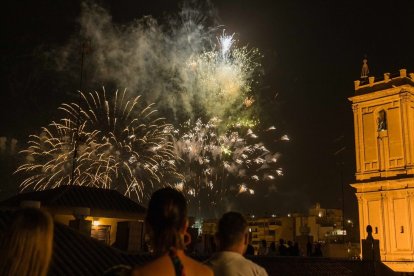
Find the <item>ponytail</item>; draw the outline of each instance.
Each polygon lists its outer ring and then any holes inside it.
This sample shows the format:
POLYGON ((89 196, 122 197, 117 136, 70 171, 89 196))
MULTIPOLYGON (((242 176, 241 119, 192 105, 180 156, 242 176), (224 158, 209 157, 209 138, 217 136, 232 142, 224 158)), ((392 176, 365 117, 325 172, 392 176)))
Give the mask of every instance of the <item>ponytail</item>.
POLYGON ((185 227, 187 219, 187 210, 186 201, 182 193, 172 188, 168 187, 156 191, 152 196, 147 210, 146 223, 150 231, 153 248, 156 254, 162 254, 168 251, 172 248, 177 249, 185 249, 184 240, 181 233, 185 227))

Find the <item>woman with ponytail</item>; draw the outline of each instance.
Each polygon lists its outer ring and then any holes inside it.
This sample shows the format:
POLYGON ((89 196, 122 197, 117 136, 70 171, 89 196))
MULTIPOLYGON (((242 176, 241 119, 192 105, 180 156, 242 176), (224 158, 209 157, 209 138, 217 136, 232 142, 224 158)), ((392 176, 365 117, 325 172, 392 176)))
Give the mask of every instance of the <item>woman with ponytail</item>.
POLYGON ((147 232, 149 231, 151 242, 151 247, 156 257, 155 260, 142 267, 134 269, 132 274, 137 275, 194 276, 209 276, 214 274, 211 269, 187 256, 184 251, 187 244, 191 243, 191 238, 187 231, 188 225, 186 201, 182 193, 172 188, 162 188, 154 193, 150 200, 147 212, 146 221, 147 232))

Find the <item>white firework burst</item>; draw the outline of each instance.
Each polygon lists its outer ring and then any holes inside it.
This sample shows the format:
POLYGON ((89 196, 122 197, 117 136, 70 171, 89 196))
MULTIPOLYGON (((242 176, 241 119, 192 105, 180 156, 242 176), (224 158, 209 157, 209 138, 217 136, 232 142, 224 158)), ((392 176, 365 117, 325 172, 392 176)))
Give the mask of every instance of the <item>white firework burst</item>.
POLYGON ((36 190, 50 188, 65 184, 69 184, 72 171, 74 176, 72 183, 76 185, 85 185, 116 189, 129 196, 133 193, 140 200, 149 194, 156 185, 173 183, 181 177, 176 171, 171 132, 172 126, 165 123, 163 118, 155 117, 155 110, 149 105, 141 109, 139 101, 140 97, 128 97, 125 90, 121 93, 115 92, 113 98, 108 98, 104 89, 101 93, 96 92, 87 94, 81 93, 81 103, 62 104, 60 108, 64 114, 64 119, 59 123, 53 123, 49 125, 49 129, 44 127, 41 136, 32 136, 28 149, 21 152, 27 156, 26 162, 19 167, 17 172, 27 175, 21 186, 24 189, 31 187, 36 190), (75 149, 77 151, 75 163, 73 159, 75 149))

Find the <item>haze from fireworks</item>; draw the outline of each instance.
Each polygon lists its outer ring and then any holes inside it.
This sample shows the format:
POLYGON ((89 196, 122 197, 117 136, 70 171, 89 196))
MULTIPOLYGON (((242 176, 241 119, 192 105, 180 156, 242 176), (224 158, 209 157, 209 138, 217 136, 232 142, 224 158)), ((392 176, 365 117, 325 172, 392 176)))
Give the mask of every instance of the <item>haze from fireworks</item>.
MULTIPOLYGON (((254 88, 261 73, 260 54, 257 49, 239 45, 235 33, 229 34, 215 23, 209 6, 205 11, 185 5, 177 17, 171 17, 161 23, 149 15, 124 25, 114 23, 110 14, 97 4, 83 2, 80 20, 80 36, 74 36, 66 46, 55 51, 57 70, 77 84, 79 73, 79 39, 89 41, 92 49, 85 56, 86 87, 94 87, 98 85, 129 87, 129 94, 115 95, 115 106, 108 106, 105 94, 81 94, 83 106, 79 107, 76 103, 62 105, 65 119, 44 129, 49 134, 48 140, 59 141, 55 144, 41 142, 39 137, 33 136, 32 146, 24 153, 36 152, 36 160, 30 160, 19 168, 19 172, 38 172, 25 181, 23 187, 46 188, 59 177, 58 185, 68 181, 67 174, 73 153, 74 126, 80 113, 79 155, 75 170, 76 185, 90 185, 120 189, 129 196, 133 192, 140 201, 150 195, 150 191, 162 181, 175 186, 185 193, 190 203, 189 208, 197 215, 215 215, 206 211, 220 212, 227 209, 240 197, 254 194, 259 183, 268 185, 269 190, 275 190, 275 181, 283 172, 277 165, 278 153, 271 153, 260 140, 257 130, 257 120, 252 116, 256 97, 254 88), (178 128, 160 123, 157 134, 163 134, 162 139, 154 142, 153 150, 165 150, 155 162, 153 154, 145 161, 147 151, 137 144, 152 144, 145 139, 134 119, 136 115, 139 122, 144 116, 136 112, 124 122, 120 110, 129 110, 123 101, 124 97, 134 97, 138 94, 143 96, 138 100, 148 105, 155 104, 160 113, 178 128), (53 163, 56 156, 65 161, 58 164, 53 163), (45 165, 49 162, 53 164, 45 175, 45 165), (173 128, 174 146, 170 145, 173 128), (64 168, 57 176, 55 169, 64 168), (121 174, 122 184, 117 183, 121 174), (70 124, 65 129, 63 123, 70 124)), ((156 119, 153 123, 145 122, 144 129, 159 125, 156 119)))
POLYGON ((62 104, 59 109, 63 111, 63 119, 57 122, 53 122, 47 127, 43 127, 40 135, 32 135, 28 149, 21 151, 27 159, 16 171, 29 176, 21 184, 21 190, 30 188, 41 190, 71 183, 72 164, 76 165, 73 184, 115 189, 129 196, 134 195, 140 202, 155 189, 172 181, 174 182, 182 178, 176 171, 171 132, 172 126, 165 123, 163 118, 155 117, 155 111, 151 105, 141 108, 140 97, 128 97, 125 90, 121 93, 115 92, 112 98, 107 98, 105 90, 99 92, 80 94, 81 103, 62 104), (73 160, 75 145, 77 139, 77 158, 75 164, 73 160))
MULTIPOLYGON (((90 41, 92 50, 86 55, 85 72, 91 86, 112 83, 119 87, 128 87, 132 94, 140 94, 147 104, 156 103, 157 108, 174 123, 181 123, 189 118, 196 119, 200 117, 210 118, 215 116, 222 118, 224 114, 232 113, 234 105, 242 106, 242 100, 251 94, 255 77, 260 74, 260 55, 257 49, 251 49, 246 46, 238 47, 234 34, 228 35, 219 27, 210 27, 206 25, 213 21, 210 6, 204 12, 185 5, 178 16, 171 17, 162 23, 150 16, 146 16, 126 25, 115 24, 107 11, 96 4, 84 3, 79 21, 81 26, 81 37, 90 41)), ((79 66, 76 62, 79 58, 79 36, 75 36, 66 46, 55 52, 58 70, 72 76, 77 80, 79 66)))

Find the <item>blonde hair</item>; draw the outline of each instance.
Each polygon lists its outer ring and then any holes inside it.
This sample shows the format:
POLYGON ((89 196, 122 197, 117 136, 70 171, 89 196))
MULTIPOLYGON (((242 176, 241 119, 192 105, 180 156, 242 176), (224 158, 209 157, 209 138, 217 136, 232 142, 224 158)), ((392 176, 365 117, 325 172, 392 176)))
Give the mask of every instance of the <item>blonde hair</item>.
POLYGON ((47 275, 48 269, 52 254, 53 238, 53 222, 51 216, 47 213, 39 209, 31 208, 25 208, 16 212, 3 238, 0 249, 0 275, 24 275, 43 276, 47 275))

